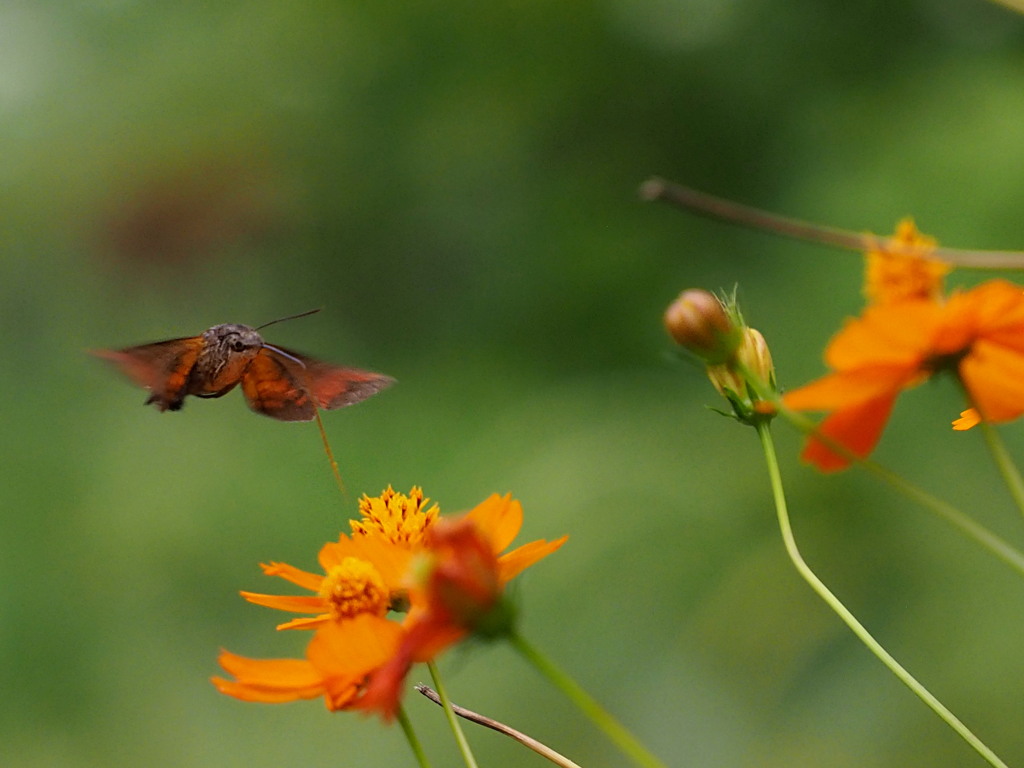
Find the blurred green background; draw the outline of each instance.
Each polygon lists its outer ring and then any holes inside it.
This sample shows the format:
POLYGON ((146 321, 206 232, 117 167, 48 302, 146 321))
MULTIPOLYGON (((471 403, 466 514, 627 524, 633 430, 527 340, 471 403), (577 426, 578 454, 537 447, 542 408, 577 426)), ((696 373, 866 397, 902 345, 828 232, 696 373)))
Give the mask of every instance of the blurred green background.
MULTIPOLYGON (((279 616, 241 601, 238 589, 273 590, 256 565, 271 558, 314 568, 316 551, 354 516, 357 495, 419 484, 450 513, 471 507, 492 492, 512 491, 526 506, 523 540, 571 534, 570 544, 521 579, 525 630, 671 766, 974 766, 982 761, 877 663, 795 575, 783 552, 754 435, 706 409, 719 403, 701 374, 674 359, 659 316, 683 287, 738 288, 747 319, 768 337, 785 387, 821 374, 821 350, 844 316, 860 309, 858 257, 740 230, 637 200, 636 187, 653 173, 792 216, 887 233, 904 214, 951 247, 1024 248, 1024 17, 979 0, 849 3, 814 0, 605 0, 601 2, 78 2, 0 5, 0 323, 3 331, 0 556, 0 762, 5 766, 412 766, 399 730, 310 702, 271 707, 220 697, 208 683, 219 647, 254 656, 297 655, 302 639, 271 631, 279 616), (314 426, 278 423, 249 413, 239 393, 160 415, 130 386, 83 351, 195 334, 222 321, 255 324, 317 306, 322 314, 267 329, 269 341, 397 377, 395 389, 325 420, 351 496, 339 499, 314 426)), ((781 423, 777 431, 798 539, 818 572, 901 660, 1011 764, 1024 764, 1024 582, 938 521, 857 472, 825 478, 798 463, 799 438, 781 423)), ((952 386, 941 381, 904 397, 877 456, 1024 547, 1024 524, 1011 507, 976 435, 947 429, 961 407, 952 386)), ((454 699, 531 733, 588 767, 626 764, 574 710, 505 648, 472 646, 443 661, 454 699)), ((437 766, 458 764, 438 710, 410 695, 407 705, 437 766)), ((470 731, 481 766, 545 764, 492 732, 470 731)), ((1002 430, 1018 456, 1024 446, 1014 424, 1002 430)))

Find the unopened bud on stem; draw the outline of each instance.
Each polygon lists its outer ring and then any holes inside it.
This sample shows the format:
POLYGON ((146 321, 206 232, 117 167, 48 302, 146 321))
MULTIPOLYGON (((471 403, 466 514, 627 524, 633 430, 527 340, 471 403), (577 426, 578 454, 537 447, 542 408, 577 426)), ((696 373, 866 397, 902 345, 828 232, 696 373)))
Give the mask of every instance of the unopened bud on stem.
POLYGON ((742 340, 733 359, 728 363, 708 367, 708 374, 711 381, 721 394, 731 400, 736 398, 753 402, 759 399, 758 394, 774 392, 775 386, 774 368, 769 348, 762 334, 754 328, 744 327, 742 333, 742 340))
POLYGON ((690 289, 683 292, 667 309, 664 316, 664 323, 669 333, 678 344, 699 357, 709 365, 719 365, 727 362, 736 354, 743 337, 741 326, 718 298, 709 292, 701 289, 690 289))

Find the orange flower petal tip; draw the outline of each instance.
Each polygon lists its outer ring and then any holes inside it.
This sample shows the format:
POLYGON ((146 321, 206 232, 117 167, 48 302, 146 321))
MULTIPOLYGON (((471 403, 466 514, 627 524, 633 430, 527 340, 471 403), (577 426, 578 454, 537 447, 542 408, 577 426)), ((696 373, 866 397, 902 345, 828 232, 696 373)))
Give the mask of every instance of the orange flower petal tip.
POLYGON ((962 411, 960 417, 952 422, 952 428, 957 431, 966 431, 981 423, 981 418, 979 412, 973 408, 969 408, 966 410, 962 411))

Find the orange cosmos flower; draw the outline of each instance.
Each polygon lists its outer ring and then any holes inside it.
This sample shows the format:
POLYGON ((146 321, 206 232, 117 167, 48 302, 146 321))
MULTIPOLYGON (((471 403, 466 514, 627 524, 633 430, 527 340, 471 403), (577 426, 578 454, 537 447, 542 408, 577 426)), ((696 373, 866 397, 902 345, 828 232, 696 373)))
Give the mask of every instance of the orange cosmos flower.
POLYGON ((500 496, 494 494, 462 518, 441 520, 428 531, 420 576, 411 588, 411 608, 402 642, 387 663, 371 674, 366 690, 357 706, 368 711, 378 711, 386 721, 394 715, 405 677, 414 662, 431 660, 448 647, 473 632, 488 637, 498 637, 512 631, 512 613, 503 600, 505 584, 526 568, 560 548, 568 536, 550 542, 542 540, 531 542, 503 555, 498 554, 513 540, 522 524, 522 507, 510 495, 500 496))
POLYGON ((287 611, 317 614, 281 624, 278 629, 316 629, 304 659, 250 659, 223 650, 218 663, 235 679, 211 678, 220 692, 247 701, 284 702, 323 696, 329 710, 359 708, 380 713, 388 720, 397 709, 404 677, 413 662, 429 660, 473 630, 481 630, 485 615, 493 615, 507 581, 563 544, 567 536, 554 542, 536 541, 500 556, 522 526, 522 505, 508 497, 492 496, 458 521, 438 520, 436 505, 428 509, 421 490, 415 487, 409 496, 395 493, 390 487, 381 497, 361 499, 362 520, 352 522, 354 533, 324 545, 319 558, 326 575, 310 573, 279 562, 262 566, 265 573, 282 577, 317 594, 309 596, 283 596, 242 593, 251 602, 287 611), (403 623, 385 618, 396 607, 410 610, 403 623), (415 579, 416 564, 427 566, 428 577, 423 581, 415 579))
POLYGON ((936 240, 919 233, 912 219, 906 218, 898 223, 896 233, 884 244, 866 252, 864 294, 870 304, 889 304, 915 299, 939 301, 942 297, 944 276, 951 270, 951 264, 929 256, 936 246, 936 240))
MULTIPOLYGON (((1024 413, 1024 293, 1020 287, 1004 280, 993 280, 961 293, 953 293, 946 302, 918 299, 869 306, 860 317, 848 321, 827 347, 825 360, 835 372, 783 396, 785 405, 795 410, 827 411, 831 414, 821 423, 819 432, 862 458, 868 455, 877 443, 898 394, 941 371, 950 370, 961 380, 980 418, 996 422, 1012 420, 1024 413)), ((802 456, 826 472, 843 468, 850 462, 812 436, 802 456)))
POLYGON ((260 565, 266 575, 277 576, 316 593, 309 596, 271 595, 242 591, 242 596, 250 602, 279 610, 316 615, 297 619, 278 625, 279 629, 313 629, 333 621, 339 621, 366 613, 383 617, 403 591, 405 574, 412 556, 411 550, 399 548, 377 536, 347 536, 342 534, 338 541, 325 544, 319 552, 319 561, 326 574, 322 575, 305 571, 284 563, 274 562, 260 565))
POLYGON ((419 549, 426 531, 436 520, 439 511, 436 505, 426 508, 428 501, 420 488, 414 486, 408 496, 396 492, 389 486, 380 497, 363 496, 359 502, 362 520, 351 521, 352 537, 341 534, 338 541, 325 544, 319 554, 319 561, 326 574, 320 575, 304 571, 284 563, 260 564, 265 574, 279 577, 318 594, 311 596, 281 596, 244 592, 240 593, 250 602, 285 611, 317 614, 313 617, 301 618, 279 625, 278 629, 315 628, 329 622, 368 612, 382 617, 403 598, 405 586, 404 580, 413 554, 419 549))
POLYGON ((348 708, 358 696, 368 673, 382 665, 397 649, 402 631, 400 623, 386 619, 389 611, 404 600, 407 572, 414 553, 419 548, 425 532, 437 517, 437 506, 428 509, 421 489, 414 487, 408 496, 394 492, 390 486, 380 497, 363 497, 360 501, 361 521, 352 521, 353 536, 340 535, 338 541, 325 544, 318 555, 324 575, 308 572, 283 563, 261 564, 265 574, 279 576, 316 594, 304 596, 241 593, 250 602, 290 612, 316 614, 280 624, 277 629, 317 629, 303 659, 249 659, 223 650, 219 658, 220 665, 236 679, 212 678, 219 691, 246 701, 281 702, 323 696, 330 710, 348 708))

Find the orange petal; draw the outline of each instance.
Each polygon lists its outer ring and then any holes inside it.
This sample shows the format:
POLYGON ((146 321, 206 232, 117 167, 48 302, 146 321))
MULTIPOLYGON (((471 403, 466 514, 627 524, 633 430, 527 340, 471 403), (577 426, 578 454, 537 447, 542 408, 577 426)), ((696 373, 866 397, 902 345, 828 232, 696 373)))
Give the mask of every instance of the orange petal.
POLYGON ((313 617, 305 617, 291 620, 275 626, 277 630, 306 629, 316 629, 335 620, 330 614, 323 614, 313 617))
POLYGON ((915 368, 899 367, 876 367, 858 369, 829 374, 800 388, 786 392, 783 397, 784 404, 791 409, 801 411, 832 411, 844 409, 885 397, 893 396, 902 389, 914 383, 919 374, 915 368))
POLYGON ((318 556, 319 563, 325 572, 329 572, 333 568, 339 566, 346 557, 353 556, 359 557, 356 547, 351 538, 342 533, 338 541, 326 543, 321 549, 318 556))
POLYGON ((981 339, 973 345, 972 350, 961 362, 959 372, 973 402, 984 418, 997 422, 1012 420, 1024 413, 1024 354, 981 339))
MULTIPOLYGON (((826 418, 819 426, 818 431, 835 442, 845 447, 856 456, 862 458, 869 455, 879 440, 896 398, 894 393, 862 404, 835 412, 826 418)), ((823 442, 810 436, 801 457, 825 472, 829 472, 844 469, 851 463, 850 459, 835 452, 823 442)))
POLYGON ((430 661, 440 652, 466 635, 467 630, 448 624, 440 614, 425 612, 419 614, 415 621, 411 622, 400 643, 388 660, 371 674, 364 695, 354 706, 369 712, 377 712, 386 722, 392 719, 398 707, 406 675, 415 661, 430 661))
POLYGON ((330 622, 319 628, 307 650, 307 657, 323 676, 364 674, 381 665, 396 651, 404 630, 399 623, 373 615, 363 614, 347 620, 330 622))
POLYGON ((1021 287, 1006 280, 990 280, 969 291, 953 295, 948 303, 949 313, 955 316, 963 312, 978 329, 986 335, 990 332, 998 329, 1019 328, 1024 324, 1024 291, 1021 287))
POLYGON ((319 561, 326 572, 338 566, 348 557, 354 557, 373 564, 389 590, 394 591, 402 586, 412 555, 411 548, 396 544, 375 533, 369 533, 363 535, 348 537, 342 534, 337 542, 329 542, 320 550, 319 561))
POLYGON ((981 417, 977 410, 973 408, 969 408, 961 412, 960 417, 952 422, 952 428, 957 431, 966 431, 981 423, 981 417))
POLYGON ((491 544, 493 552, 498 553, 510 545, 521 528, 523 517, 522 505, 509 494, 502 496, 493 494, 478 505, 466 515, 491 544))
POLYGON ((553 541, 539 540, 528 543, 506 554, 499 557, 500 581, 506 583, 527 568, 560 548, 568 539, 567 535, 553 541))
POLYGON ((315 698, 324 693, 323 679, 311 663, 303 659, 250 659, 223 650, 218 659, 221 666, 237 680, 233 681, 218 677, 211 678, 211 682, 223 693, 242 700, 275 703, 315 698))
POLYGON ((269 595, 243 591, 239 593, 249 602, 271 608, 298 613, 311 613, 318 614, 327 612, 329 607, 327 602, 321 596, 303 596, 269 595))
POLYGON ((845 370, 864 367, 915 366, 928 350, 942 317, 942 306, 929 301, 909 301, 896 304, 868 307, 861 317, 849 320, 829 344, 825 353, 826 362, 832 369, 845 370))
POLYGON ((382 535, 371 533, 352 538, 358 543, 361 557, 374 565, 388 589, 394 591, 403 587, 412 557, 412 549, 407 545, 395 544, 382 535))
POLYGON ((314 592, 318 592, 321 586, 323 576, 298 569, 285 563, 273 562, 260 565, 265 575, 279 576, 299 586, 314 592))

